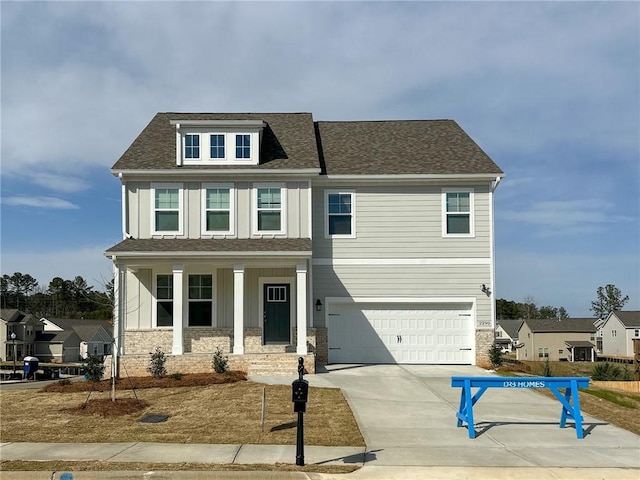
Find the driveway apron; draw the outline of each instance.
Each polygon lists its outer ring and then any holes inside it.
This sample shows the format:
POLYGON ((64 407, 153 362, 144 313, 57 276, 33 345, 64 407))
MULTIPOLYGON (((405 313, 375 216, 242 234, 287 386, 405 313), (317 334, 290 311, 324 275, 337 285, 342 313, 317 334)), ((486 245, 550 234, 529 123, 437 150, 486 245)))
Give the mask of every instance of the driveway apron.
POLYGON ((471 366, 409 365, 329 365, 326 373, 316 374, 318 386, 331 385, 341 388, 354 413, 367 445, 366 463, 371 465, 422 466, 555 467, 605 467, 640 468, 640 437, 634 434, 584 414, 585 439, 577 439, 572 423, 565 429, 558 428, 562 405, 555 399, 548 398, 528 389, 489 389, 474 407, 477 437, 470 440, 466 428, 458 428, 456 417, 461 391, 451 387, 451 375, 481 376, 493 373, 471 366))

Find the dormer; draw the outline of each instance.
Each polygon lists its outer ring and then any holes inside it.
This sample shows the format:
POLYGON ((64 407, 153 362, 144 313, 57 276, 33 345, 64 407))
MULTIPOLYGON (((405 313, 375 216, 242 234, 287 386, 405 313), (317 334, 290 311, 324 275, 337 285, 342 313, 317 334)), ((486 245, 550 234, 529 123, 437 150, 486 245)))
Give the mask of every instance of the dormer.
POLYGON ((260 120, 178 120, 170 120, 171 125, 175 125, 176 135, 176 165, 258 165, 260 161, 259 155, 263 129, 266 124, 260 120))

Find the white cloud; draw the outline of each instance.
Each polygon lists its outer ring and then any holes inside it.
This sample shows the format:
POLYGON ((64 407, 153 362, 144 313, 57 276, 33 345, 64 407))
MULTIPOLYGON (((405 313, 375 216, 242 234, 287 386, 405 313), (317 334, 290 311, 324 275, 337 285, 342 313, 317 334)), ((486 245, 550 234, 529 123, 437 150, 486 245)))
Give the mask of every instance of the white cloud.
POLYGON ((38 208, 59 209, 78 209, 78 206, 68 201, 59 198, 42 196, 38 197, 22 196, 15 196, 11 197, 6 197, 2 198, 2 203, 7 205, 16 206, 22 206, 38 208))

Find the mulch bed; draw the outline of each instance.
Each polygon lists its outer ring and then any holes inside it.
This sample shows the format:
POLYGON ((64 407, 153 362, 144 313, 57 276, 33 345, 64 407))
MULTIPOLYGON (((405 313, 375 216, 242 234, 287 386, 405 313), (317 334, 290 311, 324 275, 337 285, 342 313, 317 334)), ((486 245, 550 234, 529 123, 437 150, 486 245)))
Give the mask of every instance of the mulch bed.
MULTIPOLYGON (((213 372, 207 373, 170 375, 157 379, 151 376, 139 377, 129 377, 121 378, 116 380, 116 390, 124 390, 154 388, 168 388, 202 386, 219 384, 232 383, 246 380, 246 374, 241 371, 229 371, 221 374, 213 372)), ((70 382, 62 380, 58 382, 47 385, 40 390, 44 392, 59 393, 87 392, 92 390, 95 392, 101 392, 110 391, 112 387, 111 380, 107 379, 96 383, 85 381, 76 381, 70 382)))

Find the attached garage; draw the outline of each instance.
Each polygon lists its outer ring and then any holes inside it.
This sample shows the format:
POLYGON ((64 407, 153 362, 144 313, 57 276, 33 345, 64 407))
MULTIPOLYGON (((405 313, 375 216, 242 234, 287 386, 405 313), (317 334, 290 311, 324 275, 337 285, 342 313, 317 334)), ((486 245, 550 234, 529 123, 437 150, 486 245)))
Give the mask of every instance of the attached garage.
POLYGON ((475 324, 473 316, 473 305, 469 303, 426 303, 362 302, 334 298, 327 299, 328 363, 390 363, 413 364, 473 364, 475 356, 475 324))

